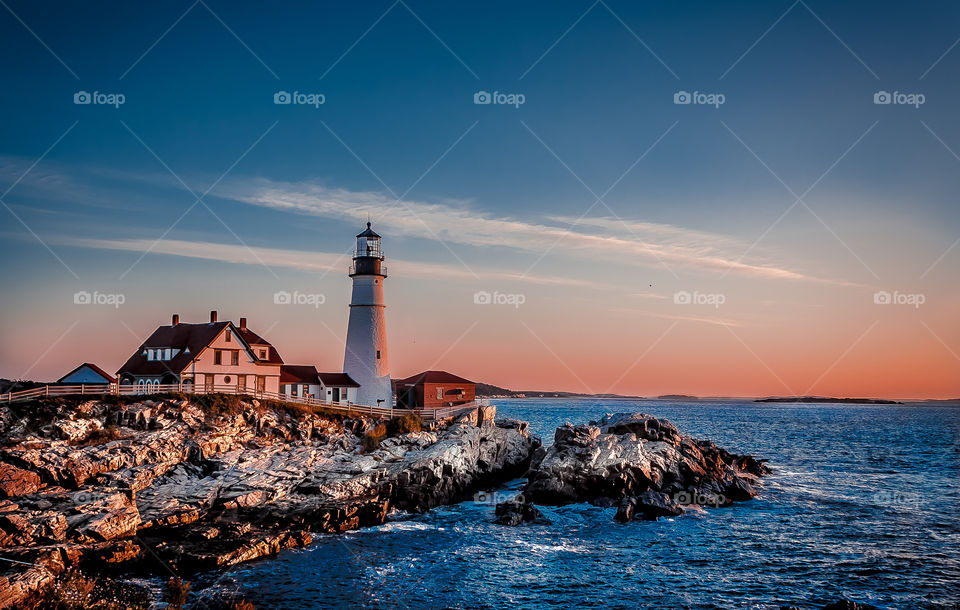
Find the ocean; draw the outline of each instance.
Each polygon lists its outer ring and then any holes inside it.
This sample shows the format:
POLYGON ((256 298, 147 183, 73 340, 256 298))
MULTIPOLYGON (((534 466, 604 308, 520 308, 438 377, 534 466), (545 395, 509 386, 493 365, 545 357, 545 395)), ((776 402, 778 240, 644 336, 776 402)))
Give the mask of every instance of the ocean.
POLYGON ((674 519, 620 524, 612 520, 616 509, 579 505, 541 508, 553 525, 508 527, 493 525, 494 502, 518 491, 524 481, 516 480, 478 499, 416 515, 394 513, 388 524, 338 535, 319 535, 311 546, 194 579, 194 590, 235 590, 258 608, 395 607, 468 608, 638 607, 701 608, 818 608, 843 598, 887 608, 960 608, 960 408, 928 403, 897 405, 762 404, 739 400, 708 401, 523 399, 497 400, 498 416, 526 420, 547 445, 552 444, 554 430, 565 422, 584 423, 614 412, 643 412, 672 421, 682 433, 713 441, 729 450, 768 459, 774 473, 766 478, 756 499, 730 507, 694 512, 674 519))

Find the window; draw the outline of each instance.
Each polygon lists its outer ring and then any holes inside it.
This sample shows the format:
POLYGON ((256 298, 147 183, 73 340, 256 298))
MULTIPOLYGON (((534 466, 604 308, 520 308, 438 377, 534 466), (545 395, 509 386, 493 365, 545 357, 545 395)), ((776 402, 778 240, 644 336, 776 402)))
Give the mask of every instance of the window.
POLYGON ((237 380, 237 385, 238 391, 246 391, 246 375, 238 375, 237 380))
POLYGON ((154 360, 154 350, 152 349, 148 349, 147 352, 147 357, 148 361, 150 361, 154 360))
POLYGON ((170 360, 172 357, 172 349, 167 347, 164 351, 164 360, 170 360))
POLYGON ((231 381, 231 377, 229 376, 225 376, 224 378, 224 382, 225 384, 229 384, 231 381))
POLYGON ((214 364, 217 365, 221 365, 222 363, 222 350, 215 350, 214 353, 214 364))
POLYGON ((231 342, 231 332, 229 329, 225 331, 224 338, 225 342, 231 342))
POLYGON ((231 365, 236 366, 239 364, 239 351, 235 350, 231 352, 231 365))
POLYGON ((259 351, 259 357, 262 361, 263 360, 267 359, 267 350, 263 349, 262 349, 260 350, 259 351))
POLYGON ((309 385, 307 384, 303 384, 302 387, 302 391, 301 395, 304 397, 308 397, 309 393, 309 385))
POLYGON ((256 384, 256 392, 264 392, 265 390, 266 377, 261 375, 257 375, 255 380, 256 384))
POLYGON ((297 392, 298 388, 296 384, 291 384, 289 385, 290 391, 290 395, 295 397, 298 395, 297 392))
POLYGON ((376 352, 376 358, 379 359, 381 358, 381 352, 382 351, 378 350, 376 352))
POLYGON ((440 387, 438 387, 436 391, 437 395, 436 397, 439 401, 443 399, 444 392, 444 388, 440 387))

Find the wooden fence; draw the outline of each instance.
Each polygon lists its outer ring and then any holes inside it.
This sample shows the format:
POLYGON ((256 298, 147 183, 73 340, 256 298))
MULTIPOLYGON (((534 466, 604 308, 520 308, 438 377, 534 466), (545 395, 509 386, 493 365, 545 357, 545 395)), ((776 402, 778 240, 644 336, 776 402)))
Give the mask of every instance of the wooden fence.
POLYGON ((82 384, 68 385, 54 384, 27 390, 0 394, 0 404, 27 401, 41 397, 87 395, 93 396, 106 394, 127 396, 172 393, 197 394, 212 393, 235 394, 261 399, 267 399, 303 405, 317 409, 324 409, 338 411, 347 414, 358 414, 376 417, 391 418, 412 413, 416 414, 427 420, 445 419, 481 406, 488 406, 489 402, 483 398, 471 402, 435 409, 411 410, 388 407, 363 405, 325 401, 310 397, 299 397, 273 392, 246 389, 238 390, 237 385, 217 385, 212 387, 201 384, 197 387, 190 383, 158 385, 121 385, 115 384, 82 384))

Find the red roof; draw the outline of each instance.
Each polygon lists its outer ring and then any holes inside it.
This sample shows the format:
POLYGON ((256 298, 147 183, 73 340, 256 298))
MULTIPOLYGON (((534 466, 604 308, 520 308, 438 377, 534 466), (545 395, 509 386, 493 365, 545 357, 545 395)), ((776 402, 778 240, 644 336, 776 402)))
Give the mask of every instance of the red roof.
POLYGON ((63 376, 58 381, 58 383, 77 372, 84 367, 88 367, 89 368, 102 377, 112 383, 116 381, 115 378, 93 363, 83 363, 63 376))
POLYGON ((474 384, 476 383, 445 371, 439 371, 429 370, 411 376, 407 378, 395 381, 397 384, 410 385, 416 385, 422 383, 440 383, 463 384, 474 384))
MULTIPOLYGON (((265 361, 271 364, 283 364, 283 361, 276 349, 267 341, 257 334, 247 328, 243 329, 237 327, 237 332, 247 343, 255 348, 267 347, 267 357, 265 361)), ((259 359, 259 351, 255 349, 255 353, 259 359)))
POLYGON ((179 375, 204 348, 208 346, 227 326, 231 327, 248 347, 251 343, 247 336, 255 339, 257 348, 267 347, 268 355, 267 360, 259 360, 259 349, 253 349, 253 355, 261 362, 271 364, 282 364, 283 362, 273 346, 248 329, 241 330, 228 321, 223 322, 168 325, 158 327, 117 372, 118 377, 123 374, 142 375, 161 375, 168 372, 179 375), (150 360, 142 353, 149 348, 175 348, 181 351, 169 361, 150 360))
POLYGON ((261 349, 267 347, 267 359, 263 361, 272 364, 283 364, 283 360, 275 347, 268 341, 248 328, 241 328, 237 327, 237 332, 253 349, 254 354, 259 358, 261 349))
POLYGON ((316 368, 310 365, 282 365, 279 383, 299 383, 312 384, 316 385, 318 382, 318 374, 316 368))
POLYGON ((328 372, 330 373, 318 373, 318 376, 324 386, 331 387, 360 387, 348 374, 344 373, 328 372))

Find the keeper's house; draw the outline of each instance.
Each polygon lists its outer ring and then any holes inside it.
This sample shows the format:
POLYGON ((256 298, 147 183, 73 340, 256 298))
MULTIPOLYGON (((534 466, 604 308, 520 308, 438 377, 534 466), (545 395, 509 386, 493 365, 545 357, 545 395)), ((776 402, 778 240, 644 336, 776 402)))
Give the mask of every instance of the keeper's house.
POLYGON ((432 409, 459 405, 474 401, 476 383, 444 371, 425 371, 396 382, 397 407, 408 409, 432 409))
POLYGON ((314 398, 322 401, 346 405, 356 402, 359 386, 347 373, 328 373, 318 372, 314 366, 306 365, 282 365, 280 378, 281 392, 287 396, 305 398, 314 398))
POLYGON ((197 391, 222 391, 226 387, 233 387, 237 392, 255 391, 279 392, 282 360, 273 345, 247 328, 246 318, 240 318, 239 327, 230 321, 218 322, 216 311, 211 311, 209 323, 180 323, 179 315, 173 314, 171 325, 158 327, 117 372, 117 377, 121 386, 140 386, 147 390, 156 385, 184 385, 184 389, 195 387, 197 391))

